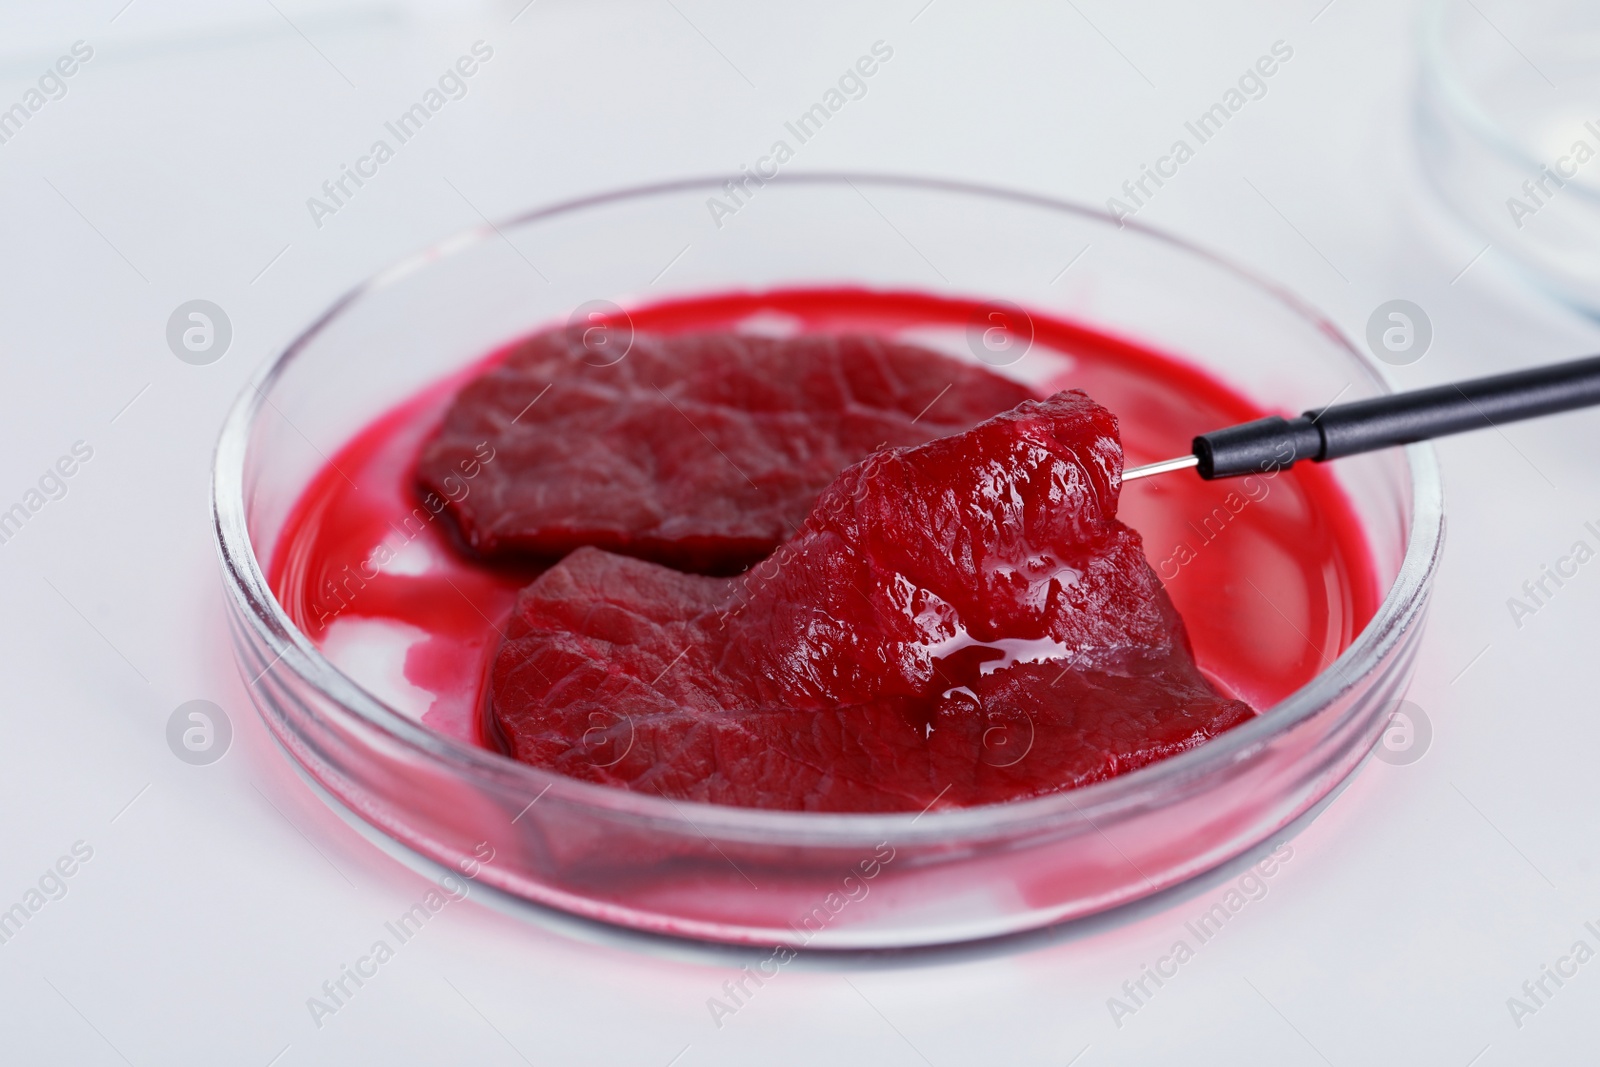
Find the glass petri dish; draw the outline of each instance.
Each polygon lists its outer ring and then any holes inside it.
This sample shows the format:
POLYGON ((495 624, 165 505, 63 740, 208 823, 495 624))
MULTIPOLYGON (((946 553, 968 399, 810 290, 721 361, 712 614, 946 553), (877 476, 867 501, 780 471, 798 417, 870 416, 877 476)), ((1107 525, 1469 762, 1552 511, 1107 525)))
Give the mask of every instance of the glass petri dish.
POLYGON ((1327 796, 1369 752, 1408 682, 1443 535, 1442 500, 1433 454, 1427 445, 1346 459, 1332 467, 1361 525, 1384 596, 1377 613, 1327 669, 1254 720, 1178 757, 1073 792, 1007 804, 910 814, 824 814, 727 807, 644 795, 558 776, 432 731, 342 673, 290 619, 265 579, 287 517, 326 457, 394 405, 479 360, 484 353, 600 299, 624 306, 707 293, 849 285, 1013 302, 1169 353, 1239 388, 1264 408, 1295 411, 1388 391, 1378 368, 1329 322, 1287 294, 1202 251, 1154 230, 1050 198, 933 179, 820 174, 777 178, 744 197, 734 218, 708 210, 708 198, 727 198, 724 178, 687 180, 584 198, 467 232, 398 264, 342 298, 266 366, 230 413, 216 451, 212 508, 239 668, 272 735, 329 798, 415 854, 525 901, 638 930, 723 942, 835 949, 910 947, 995 937, 1105 910, 1180 883, 1256 845, 1327 796))
POLYGON ((1479 3, 1472 0, 1435 0, 1425 9, 1421 34, 1422 71, 1417 118, 1419 152, 1427 175, 1446 204, 1486 242, 1521 266, 1538 284, 1591 313, 1600 313, 1600 7, 1582 0, 1519 0, 1515 3, 1479 3))

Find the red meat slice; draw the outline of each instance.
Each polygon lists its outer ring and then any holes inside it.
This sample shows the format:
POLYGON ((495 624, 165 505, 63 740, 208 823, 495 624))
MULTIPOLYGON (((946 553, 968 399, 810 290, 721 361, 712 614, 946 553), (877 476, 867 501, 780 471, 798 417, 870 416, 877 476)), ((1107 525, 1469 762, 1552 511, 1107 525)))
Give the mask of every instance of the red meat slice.
POLYGON ((1099 781, 1188 749, 1254 715, 1248 705, 1219 695, 1196 669, 1181 621, 1142 553, 1138 535, 1115 519, 1122 460, 1114 416, 1077 391, 1030 401, 969 431, 917 447, 888 450, 850 468, 823 494, 797 534, 769 559, 735 579, 692 575, 592 548, 577 550, 523 591, 493 665, 487 711, 515 758, 580 778, 669 796, 724 804, 821 811, 886 811, 1010 801, 1099 781))
POLYGON ((734 574, 772 553, 804 520, 818 496, 843 470, 881 446, 915 445, 966 429, 1030 397, 1024 386, 931 351, 863 336, 809 336, 781 339, 725 333, 675 336, 636 335, 625 357, 610 363, 584 347, 581 331, 563 329, 535 336, 517 346, 505 360, 464 388, 420 456, 420 485, 448 500, 461 540, 483 557, 528 556, 553 560, 580 546, 595 546, 701 573, 734 574), (479 467, 484 443, 495 451, 463 496, 456 470, 479 467))

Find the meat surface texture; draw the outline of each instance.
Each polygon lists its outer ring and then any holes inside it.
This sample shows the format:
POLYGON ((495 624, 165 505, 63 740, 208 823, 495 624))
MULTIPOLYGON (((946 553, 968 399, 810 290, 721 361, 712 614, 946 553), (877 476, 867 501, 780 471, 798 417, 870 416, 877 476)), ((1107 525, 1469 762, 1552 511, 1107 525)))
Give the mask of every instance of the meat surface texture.
MULTIPOLYGON (((742 575, 691 574, 591 544, 575 550, 522 591, 492 666, 485 711, 515 758, 586 780, 700 802, 812 811, 907 811, 1018 800, 1086 785, 1182 752, 1254 716, 1252 708, 1217 692, 1196 667, 1181 620, 1143 554, 1138 534, 1115 519, 1123 459, 1115 417, 1078 391, 1022 403, 970 429, 924 443, 880 450, 832 479, 776 550, 742 575)), ((775 495, 760 521, 768 524, 805 494, 796 484, 775 495)), ((780 525, 768 525, 761 537, 783 537, 780 525)))
POLYGON ((638 333, 621 357, 573 328, 533 335, 461 391, 419 458, 420 486, 446 499, 461 542, 480 557, 555 560, 580 547, 596 547, 698 573, 733 574, 768 556, 803 524, 820 494, 846 468, 881 447, 917 445, 966 429, 1029 398, 1027 388, 988 371, 921 348, 860 336, 816 335, 785 339, 727 333, 662 336, 638 333), (463 496, 456 471, 478 468, 484 454, 492 454, 463 496))

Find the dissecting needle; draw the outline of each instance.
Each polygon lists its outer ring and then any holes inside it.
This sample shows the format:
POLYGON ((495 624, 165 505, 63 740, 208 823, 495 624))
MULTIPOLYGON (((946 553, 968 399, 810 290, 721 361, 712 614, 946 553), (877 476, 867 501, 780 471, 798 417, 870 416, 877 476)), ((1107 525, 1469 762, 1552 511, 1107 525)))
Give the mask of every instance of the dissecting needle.
POLYGON ((1280 471, 1301 460, 1321 461, 1600 404, 1600 355, 1506 374, 1334 405, 1290 419, 1273 416, 1201 434, 1193 439, 1191 454, 1124 470, 1123 482, 1192 467, 1205 480, 1280 471))

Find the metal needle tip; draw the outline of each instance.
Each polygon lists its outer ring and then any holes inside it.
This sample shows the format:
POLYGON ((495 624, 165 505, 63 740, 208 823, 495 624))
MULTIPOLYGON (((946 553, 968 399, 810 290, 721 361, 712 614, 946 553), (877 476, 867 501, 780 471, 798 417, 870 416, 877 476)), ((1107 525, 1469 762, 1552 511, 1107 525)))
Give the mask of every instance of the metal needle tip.
POLYGON ((1126 469, 1121 476, 1123 482, 1198 466, 1199 457, 1193 454, 1126 469))

